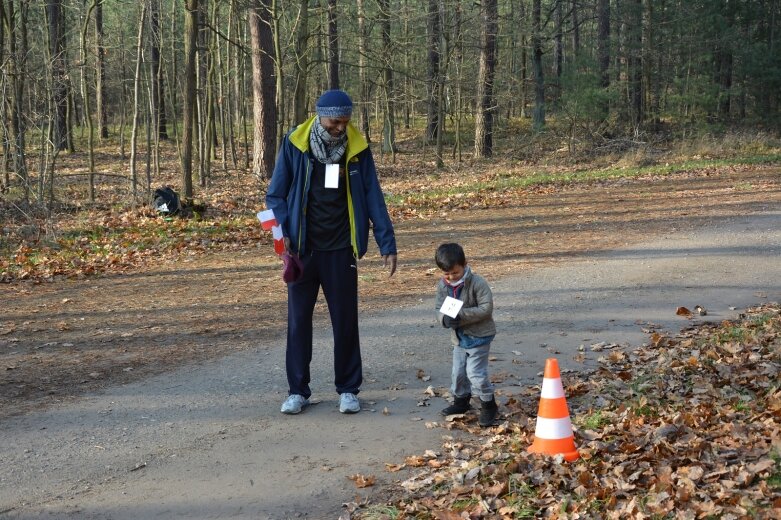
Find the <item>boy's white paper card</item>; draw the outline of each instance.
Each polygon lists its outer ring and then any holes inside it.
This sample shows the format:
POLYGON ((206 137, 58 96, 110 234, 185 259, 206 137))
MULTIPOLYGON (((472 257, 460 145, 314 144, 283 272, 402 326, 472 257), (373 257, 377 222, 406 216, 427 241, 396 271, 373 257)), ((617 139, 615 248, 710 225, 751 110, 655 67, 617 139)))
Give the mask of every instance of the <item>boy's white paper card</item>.
POLYGON ((463 305, 463 301, 447 296, 440 310, 444 314, 454 319, 457 317, 460 310, 463 305))
POLYGON ((325 177, 325 188, 338 188, 339 174, 339 164, 326 164, 325 177))

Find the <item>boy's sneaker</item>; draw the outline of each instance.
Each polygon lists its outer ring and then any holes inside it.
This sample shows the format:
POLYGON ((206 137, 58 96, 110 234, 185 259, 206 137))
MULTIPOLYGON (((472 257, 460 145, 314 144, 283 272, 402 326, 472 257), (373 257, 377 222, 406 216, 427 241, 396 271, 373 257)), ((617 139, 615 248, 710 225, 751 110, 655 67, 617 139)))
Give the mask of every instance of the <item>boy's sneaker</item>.
POLYGON ((339 411, 344 414, 351 414, 358 413, 361 409, 359 401, 355 394, 351 393, 342 393, 340 399, 340 404, 339 411))
POLYGON ((284 402, 281 407, 281 413, 286 414, 294 415, 300 413, 309 403, 308 399, 301 395, 295 394, 291 394, 284 402))

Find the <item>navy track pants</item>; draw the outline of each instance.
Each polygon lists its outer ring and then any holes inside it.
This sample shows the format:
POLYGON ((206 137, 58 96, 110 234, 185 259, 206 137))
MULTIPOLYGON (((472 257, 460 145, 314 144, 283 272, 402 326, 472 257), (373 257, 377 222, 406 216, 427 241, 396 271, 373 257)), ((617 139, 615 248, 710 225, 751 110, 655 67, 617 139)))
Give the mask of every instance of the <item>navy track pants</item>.
POLYGON ((336 391, 341 394, 347 392, 357 394, 362 382, 362 366, 358 331, 357 264, 351 248, 332 251, 315 251, 305 254, 302 258, 304 268, 301 280, 288 284, 288 319, 286 361, 286 368, 290 394, 297 394, 310 397, 310 365, 312 358, 313 313, 320 287, 322 287, 329 311, 334 336, 334 367, 336 391))

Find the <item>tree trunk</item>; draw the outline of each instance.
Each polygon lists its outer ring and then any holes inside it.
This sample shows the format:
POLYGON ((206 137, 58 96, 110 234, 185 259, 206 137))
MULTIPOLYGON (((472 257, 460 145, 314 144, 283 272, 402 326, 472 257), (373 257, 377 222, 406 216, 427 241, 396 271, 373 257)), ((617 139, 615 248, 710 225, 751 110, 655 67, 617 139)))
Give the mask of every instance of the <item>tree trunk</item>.
MULTIPOLYGON (((520 110, 520 118, 527 118, 527 112, 526 108, 528 99, 528 40, 528 35, 525 33, 521 35, 521 56, 520 79, 520 92, 519 96, 521 105, 520 110)), ((521 20, 521 26, 524 27, 526 22, 527 12, 526 7, 524 3, 520 3, 519 7, 520 11, 519 16, 521 20)))
POLYGON ((54 116, 53 125, 53 135, 54 145, 58 151, 68 149, 68 113, 69 109, 67 69, 65 59, 65 38, 64 17, 62 9, 62 0, 47 0, 46 8, 49 37, 49 58, 51 62, 52 76, 51 80, 54 116))
MULTIPOLYGON (((88 148, 89 198, 90 202, 95 202, 95 173, 94 150, 94 131, 91 110, 90 91, 89 87, 85 83, 84 94, 84 104, 85 118, 88 129, 88 148)), ((85 16, 81 34, 81 52, 83 59, 82 68, 86 67, 87 45, 87 35, 92 14, 97 4, 103 0, 92 0, 85 16)))
POLYGON ((508 70, 510 75, 509 81, 507 83, 506 97, 507 101, 505 111, 508 120, 512 118, 515 114, 515 109, 517 98, 517 91, 516 87, 517 83, 517 66, 518 50, 517 37, 520 30, 518 30, 518 22, 516 19, 516 3, 511 3, 508 17, 509 25, 509 38, 508 53, 510 57, 508 70))
POLYGON ((316 0, 315 6, 317 7, 317 12, 322 15, 318 18, 318 23, 316 32, 316 41, 314 47, 314 57, 313 62, 317 68, 323 67, 321 73, 316 72, 314 73, 318 93, 328 89, 329 67, 327 45, 327 38, 324 34, 323 27, 328 25, 327 16, 327 9, 321 9, 321 0, 316 0))
POLYGON ((360 90, 360 99, 359 103, 360 109, 360 128, 367 142, 371 143, 368 108, 370 93, 367 72, 368 35, 366 31, 364 0, 356 0, 357 7, 358 35, 359 68, 360 90))
MULTIPOLYGON (((249 143, 247 130, 246 91, 245 73, 246 67, 246 62, 244 53, 238 45, 233 45, 236 74, 236 79, 234 83, 234 93, 236 100, 234 109, 235 111, 235 119, 239 127, 239 134, 241 138, 241 142, 244 153, 244 168, 249 170, 250 164, 249 143)), ((240 41, 246 41, 247 24, 243 23, 244 17, 238 14, 235 19, 236 23, 236 38, 240 41)), ((242 9, 241 4, 237 4, 236 0, 231 0, 231 5, 234 12, 242 9)))
POLYGON ((383 80, 383 98, 385 116, 383 122, 383 128, 382 151, 391 153, 394 163, 396 150, 395 133, 393 72, 392 63, 392 50, 390 10, 389 0, 378 0, 379 11, 382 42, 382 56, 383 62, 382 66, 383 80))
POLYGON ((208 0, 199 0, 200 4, 198 14, 198 27, 196 43, 196 105, 195 128, 195 137, 197 141, 197 179, 201 186, 205 186, 209 157, 207 153, 206 129, 207 123, 207 99, 207 66, 209 53, 208 38, 209 32, 208 23, 202 23, 202 20, 208 20, 208 0))
MULTIPOLYGON (((14 11, 14 3, 9 1, 7 13, 4 9, 2 13, 3 19, 0 21, 8 31, 9 50, 7 75, 10 76, 10 87, 11 93, 9 110, 10 114, 10 134, 13 144, 13 170, 23 188, 23 200, 28 204, 30 197, 30 186, 26 158, 26 127, 23 116, 24 94, 24 79, 26 75, 27 45, 26 36, 27 11, 29 6, 25 3, 20 6, 19 18, 20 22, 18 26, 14 23, 17 17, 14 11), (17 46, 17 38, 21 40, 17 46)), ((6 173, 6 186, 11 183, 6 173)), ((5 127, 8 134, 9 128, 5 127)), ((5 115, 5 104, 3 108, 5 115)))
POLYGON ((535 105, 533 113, 533 128, 537 131, 541 131, 545 125, 545 95, 542 59, 541 11, 541 0, 533 0, 532 11, 532 57, 535 88, 535 105))
POLYGON ((629 60, 628 65, 630 108, 631 120, 636 132, 642 124, 644 120, 643 91, 643 71, 642 38, 643 23, 642 14, 642 0, 633 0, 633 3, 629 6, 630 23, 628 28, 629 32, 629 60))
POLYGON ((427 26, 428 44, 427 77, 426 88, 427 86, 427 99, 428 103, 426 132, 425 136, 427 141, 431 142, 435 140, 437 136, 439 125, 439 109, 438 105, 439 95, 441 44, 442 39, 440 17, 439 0, 428 0, 427 26))
MULTIPOLYGON (((718 115, 720 120, 726 121, 730 118, 732 78, 733 76, 733 55, 732 46, 733 44, 726 36, 718 35, 717 48, 715 54, 716 84, 718 88, 718 115)), ((730 5, 728 0, 721 0, 720 5, 719 13, 724 19, 723 25, 728 28, 732 28, 734 24, 734 6, 730 5)))
POLYGON ((227 141, 230 145, 230 149, 233 169, 238 167, 238 162, 236 147, 236 137, 234 115, 236 113, 235 104, 239 102, 232 85, 238 80, 237 68, 239 64, 232 61, 233 54, 232 49, 233 45, 231 42, 238 36, 234 34, 235 26, 235 12, 236 4, 235 0, 231 0, 229 7, 228 20, 228 32, 227 36, 228 42, 226 45, 224 67, 221 57, 220 67, 225 83, 223 88, 222 80, 220 88, 222 100, 221 105, 221 111, 223 114, 225 127, 223 129, 223 135, 228 132, 227 141))
MULTIPOLYGON (((600 80, 600 84, 603 90, 607 90, 610 86, 610 20, 610 0, 598 0, 597 7, 597 23, 598 27, 597 34, 597 57, 600 80)), ((607 102, 603 102, 601 108, 602 118, 606 118, 609 114, 609 106, 607 102)))
POLYGON ((721 120, 726 121, 729 119, 731 110, 731 95, 733 71, 733 53, 727 48, 722 48, 717 55, 719 60, 719 72, 718 77, 719 93, 718 112, 721 120))
MULTIPOLYGON (((226 85, 229 80, 228 74, 226 70, 223 48, 224 43, 221 37, 215 37, 216 50, 216 62, 217 94, 216 110, 222 141, 221 154, 222 170, 228 172, 227 155, 230 148, 232 154, 234 170, 236 166, 235 144, 233 137, 233 127, 231 117, 232 112, 231 108, 231 95, 229 90, 226 85)), ((232 25, 230 9, 229 7, 227 36, 228 42, 231 42, 231 29, 232 25)), ((230 62, 230 54, 227 53, 226 61, 230 62)), ((230 46, 230 43, 225 46, 230 46)))
POLYGON ((580 56, 580 51, 581 45, 580 40, 580 29, 579 6, 579 0, 572 0, 571 14, 572 18, 572 38, 573 54, 576 58, 580 56))
MULTIPOLYGON (((216 103, 215 94, 215 71, 216 33, 212 31, 207 31, 205 40, 206 52, 205 102, 204 137, 203 143, 204 147, 202 162, 202 174, 199 182, 203 188, 209 186, 211 175, 211 162, 216 159, 217 138, 215 108, 216 103)), ((212 5, 212 13, 209 19, 211 27, 216 27, 218 4, 215 0, 212 5)))
POLYGON ((144 1, 141 7, 137 36, 136 57, 136 64, 134 78, 134 98, 131 137, 130 168, 130 174, 134 201, 138 197, 138 178, 136 166, 137 160, 137 142, 140 106, 141 73, 143 42, 143 33, 148 3, 144 1))
MULTIPOLYGON (((5 193, 10 183, 10 159, 11 155, 10 140, 13 138, 9 131, 9 113, 5 107, 10 104, 6 97, 6 85, 9 80, 7 69, 3 68, 0 72, 0 107, 0 127, 2 143, 2 162, 0 162, 0 170, 3 176, 3 180, 0 184, 0 194, 5 193)), ((6 18, 4 0, 0 0, 0 63, 5 63, 5 40, 6 18)))
MULTIPOLYGON (((403 99, 402 103, 403 107, 403 123, 405 129, 410 129, 411 125, 412 113, 414 113, 414 105, 415 101, 413 92, 412 81, 409 74, 405 74, 403 81, 403 99)), ((405 44, 404 49, 403 65, 406 72, 410 70, 412 60, 410 46, 405 44)), ((403 40, 409 42, 410 40, 410 17, 406 16, 403 19, 403 40)), ((403 0, 402 7, 402 12, 408 12, 409 6, 409 0, 403 0)))
MULTIPOLYGON (((168 85, 174 85, 178 82, 173 78, 178 78, 178 70, 177 49, 176 45, 177 37, 171 37, 170 54, 170 73, 168 76, 168 85)), ((177 135, 176 115, 177 99, 177 88, 169 88, 169 96, 168 103, 171 109, 172 119, 175 123, 173 129, 174 135, 177 135)), ((170 35, 176 35, 180 32, 177 27, 177 18, 176 13, 179 0, 171 0, 171 24, 170 35)), ((180 89, 182 87, 180 82, 180 89)))
MULTIPOLYGON (((300 0, 298 25, 295 46, 295 90, 293 104, 294 102, 294 125, 304 121, 308 113, 307 96, 309 41, 309 0, 300 0)), ((359 5, 363 0, 359 0, 359 5)))
POLYGON ((481 42, 481 48, 477 86, 477 92, 475 126, 475 144, 474 153, 476 158, 492 157, 493 148, 493 120, 494 104, 493 89, 494 85, 497 45, 498 11, 497 0, 483 0, 482 5, 483 24, 481 42))
POLYGON ((157 138, 161 140, 168 140, 167 127, 167 122, 165 110, 164 79, 162 72, 161 49, 162 38, 160 22, 160 0, 151 0, 150 5, 150 51, 149 55, 151 79, 152 113, 152 120, 157 134, 157 138))
POLYGON ((73 93, 74 89, 73 89, 69 79, 66 76, 67 86, 67 98, 66 121, 66 148, 69 153, 75 153, 75 145, 73 137, 73 131, 74 121, 77 117, 77 113, 75 101, 75 97, 73 93))
MULTIPOLYGON (((123 162, 126 158, 125 143, 125 130, 127 111, 126 105, 128 96, 127 91, 127 86, 125 81, 122 81, 119 99, 120 103, 119 139, 119 147, 120 157, 123 162)), ((127 69, 125 48, 124 41, 124 36, 120 34, 120 75, 123 79, 127 77, 127 69)))
POLYGON ((108 132, 107 99, 105 75, 105 54, 103 24, 103 0, 99 0, 95 6, 94 19, 96 63, 96 100, 98 131, 98 136, 100 141, 108 138, 108 132))
POLYGON ((184 49, 185 62, 184 69, 183 116, 182 149, 181 157, 182 167, 182 185, 183 197, 188 200, 193 198, 193 173, 192 168, 193 152, 193 138, 196 110, 196 69, 197 65, 196 54, 198 27, 199 0, 185 0, 184 49))
MULTIPOLYGON (((563 37, 564 27, 563 29, 564 22, 562 0, 556 0, 554 16, 555 22, 554 49, 554 71, 556 78, 557 89, 560 89, 560 82, 563 71, 564 55, 564 41, 563 37)), ((560 97, 558 91, 555 96, 556 98, 560 97)))
MULTIPOLYGON (((442 47, 440 50, 440 56, 445 57, 444 64, 440 59, 437 86, 437 99, 436 103, 438 112, 437 117, 438 124, 436 128, 436 164, 437 168, 444 168, 444 162, 443 154, 444 144, 446 98, 445 87, 445 80, 449 75, 449 63, 450 45, 449 32, 440 27, 440 33, 442 37, 442 47)), ((443 0, 437 0, 440 20, 444 21, 444 9, 443 0)))
POLYGON ((453 60, 455 68, 455 83, 454 87, 455 107, 454 111, 455 119, 453 158, 460 162, 462 161, 461 133, 462 113, 462 91, 463 53, 462 5, 460 0, 456 0, 456 4, 454 8, 453 25, 453 60))
POLYGON ((274 166, 276 147, 275 137, 276 125, 275 80, 273 58, 273 37, 271 29, 271 13, 269 9, 268 0, 253 0, 252 6, 249 10, 249 23, 252 54, 252 73, 254 128, 253 159, 253 173, 258 179, 271 177, 274 166))
MULTIPOLYGON (((652 125, 654 130, 656 130, 660 121, 659 114, 659 110, 660 92, 658 91, 659 79, 660 74, 654 74, 654 65, 661 62, 660 58, 661 54, 660 50, 656 48, 655 41, 655 34, 654 30, 657 22, 654 17, 654 0, 643 0, 644 6, 643 10, 644 14, 642 53, 643 58, 642 63, 642 90, 644 94, 643 106, 645 107, 645 113, 652 125)), ((655 70, 661 70, 660 67, 655 70)))
POLYGON ((336 10, 337 6, 337 0, 328 0, 328 7, 327 11, 328 15, 328 66, 329 89, 339 89, 339 58, 338 39, 337 16, 336 10))
POLYGON ((275 142, 282 142, 285 132, 285 124, 286 114, 285 107, 284 82, 283 53, 281 41, 282 37, 280 23, 281 14, 279 5, 282 0, 272 0, 271 14, 273 22, 272 29, 274 55, 275 77, 276 128, 277 127, 275 142))

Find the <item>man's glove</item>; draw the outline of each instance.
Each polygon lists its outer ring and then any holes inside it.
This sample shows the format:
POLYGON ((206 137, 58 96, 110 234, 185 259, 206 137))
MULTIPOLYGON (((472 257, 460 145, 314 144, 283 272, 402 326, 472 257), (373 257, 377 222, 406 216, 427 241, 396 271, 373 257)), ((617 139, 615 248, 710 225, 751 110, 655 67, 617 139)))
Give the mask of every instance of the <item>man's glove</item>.
POLYGON ((460 320, 457 318, 452 318, 449 316, 445 315, 444 317, 443 315, 443 326, 444 328, 448 328, 457 329, 458 328, 460 324, 460 320))

